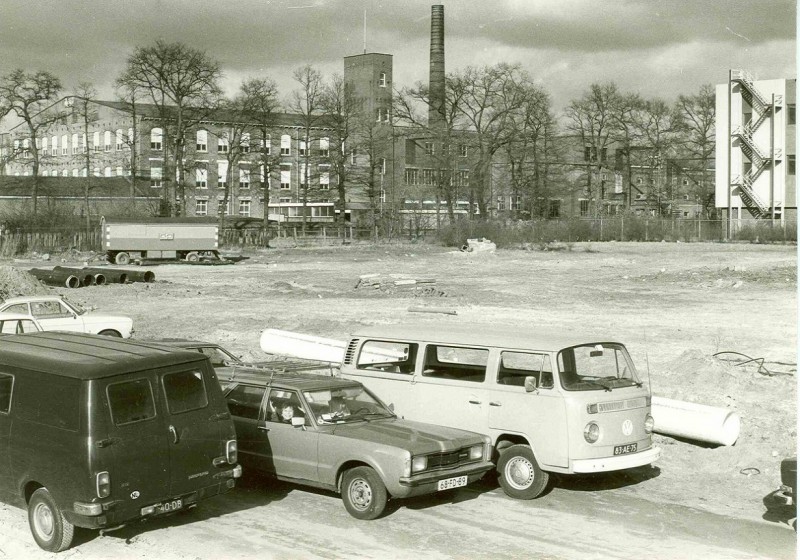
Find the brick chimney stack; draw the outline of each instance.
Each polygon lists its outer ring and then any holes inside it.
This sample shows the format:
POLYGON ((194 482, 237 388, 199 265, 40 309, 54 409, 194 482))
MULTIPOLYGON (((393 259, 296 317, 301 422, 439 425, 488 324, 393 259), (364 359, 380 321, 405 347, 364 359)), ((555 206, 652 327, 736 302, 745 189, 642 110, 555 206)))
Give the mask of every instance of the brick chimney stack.
POLYGON ((430 101, 428 119, 428 125, 432 128, 444 126, 445 120, 445 62, 444 39, 444 5, 432 5, 431 16, 430 70, 429 77, 429 91, 430 101))

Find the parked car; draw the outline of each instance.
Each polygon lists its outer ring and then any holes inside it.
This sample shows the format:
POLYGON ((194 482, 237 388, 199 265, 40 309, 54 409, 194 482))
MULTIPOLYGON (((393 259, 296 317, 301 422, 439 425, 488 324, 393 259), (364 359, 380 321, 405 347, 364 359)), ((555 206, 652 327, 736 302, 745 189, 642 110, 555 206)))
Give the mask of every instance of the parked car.
POLYGON ((229 377, 237 367, 244 367, 246 364, 239 358, 221 346, 215 343, 196 341, 178 338, 165 338, 163 339, 154 339, 152 342, 182 349, 195 351, 209 357, 209 358, 219 377, 229 377))
POLYGON ((124 316, 118 316, 104 315, 86 311, 78 304, 62 296, 56 295, 38 295, 7 298, 0 306, 0 313, 16 313, 26 315, 36 319, 43 330, 50 331, 66 331, 105 335, 126 338, 130 338, 134 331, 132 318, 124 316))
POLYGON ((35 318, 30 316, 14 313, 0 313, 0 334, 19 334, 33 332, 39 332, 44 330, 35 318))
POLYGON ((781 487, 780 491, 781 495, 785 497, 787 505, 796 505, 797 471, 797 456, 783 459, 780 466, 781 480, 781 487))
POLYGON ((77 333, 43 332, 3 336, 0 345, 0 500, 26 508, 33 538, 41 548, 55 553, 71 546, 75 527, 103 529, 191 507, 200 500, 231 490, 240 474, 234 426, 210 361, 196 352, 177 351, 143 343, 77 333))
POLYGON ((470 432, 400 419, 360 383, 324 375, 274 373, 262 368, 236 372, 235 378, 223 382, 226 387, 225 396, 236 427, 240 457, 244 467, 264 472, 281 480, 317 487, 340 493, 346 510, 357 519, 375 519, 383 513, 389 497, 402 498, 456 488, 477 480, 492 468, 489 438, 470 432))

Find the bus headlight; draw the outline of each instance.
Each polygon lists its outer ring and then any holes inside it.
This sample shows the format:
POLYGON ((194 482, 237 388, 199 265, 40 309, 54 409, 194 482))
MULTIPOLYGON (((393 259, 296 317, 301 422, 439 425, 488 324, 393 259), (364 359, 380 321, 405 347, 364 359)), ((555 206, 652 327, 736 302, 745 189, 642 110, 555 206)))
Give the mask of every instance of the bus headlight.
POLYGON ((651 433, 653 432, 654 424, 654 420, 652 416, 653 415, 647 414, 645 418, 644 426, 646 433, 651 433))
POLYGON ((600 433, 600 429, 598 425, 593 422, 589 422, 584 429, 584 436, 585 440, 589 443, 595 443, 599 439, 600 433))
POLYGON ((427 456, 416 456, 412 458, 412 463, 411 467, 412 473, 423 471, 427 468, 427 456))

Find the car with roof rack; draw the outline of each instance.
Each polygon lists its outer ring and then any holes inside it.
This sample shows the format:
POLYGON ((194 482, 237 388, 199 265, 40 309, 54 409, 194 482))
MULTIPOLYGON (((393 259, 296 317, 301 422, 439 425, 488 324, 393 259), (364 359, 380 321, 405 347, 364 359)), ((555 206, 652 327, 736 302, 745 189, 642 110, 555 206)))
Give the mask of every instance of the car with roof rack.
POLYGON ((234 376, 220 380, 237 433, 240 460, 245 468, 263 472, 280 480, 324 489, 339 493, 348 512, 357 519, 375 519, 384 513, 388 498, 404 498, 462 487, 481 478, 493 466, 490 460, 490 440, 486 436, 462 430, 401 419, 360 383, 331 376, 300 372, 282 372, 265 368, 237 369, 234 376))

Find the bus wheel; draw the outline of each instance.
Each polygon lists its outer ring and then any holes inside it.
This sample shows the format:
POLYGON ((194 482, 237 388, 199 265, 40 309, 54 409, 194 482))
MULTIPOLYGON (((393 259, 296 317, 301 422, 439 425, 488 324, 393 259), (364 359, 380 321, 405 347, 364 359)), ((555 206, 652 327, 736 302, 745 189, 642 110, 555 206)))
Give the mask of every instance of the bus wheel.
POLYGON ((540 468, 530 447, 526 445, 512 445, 501 452, 497 465, 497 470, 499 474, 499 481, 505 493, 510 497, 517 499, 534 499, 541 495, 546 488, 549 480, 549 474, 540 468))

